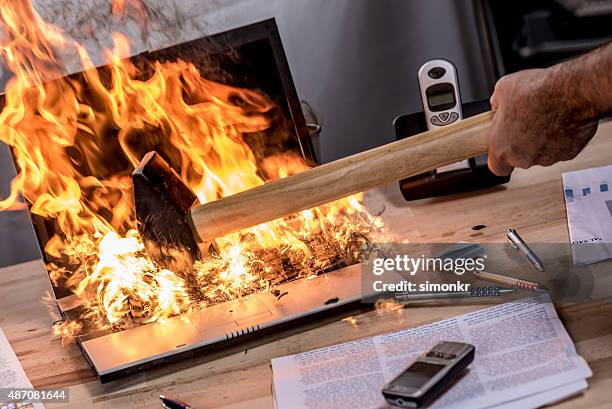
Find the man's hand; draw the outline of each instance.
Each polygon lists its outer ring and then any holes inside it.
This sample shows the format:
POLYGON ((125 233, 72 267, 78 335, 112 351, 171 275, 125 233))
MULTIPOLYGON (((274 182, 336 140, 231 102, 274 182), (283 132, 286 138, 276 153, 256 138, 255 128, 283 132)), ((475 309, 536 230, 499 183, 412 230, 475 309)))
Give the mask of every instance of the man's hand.
POLYGON ((580 86, 581 81, 571 84, 572 71, 567 67, 558 66, 550 69, 524 71, 504 77, 497 84, 490 102, 495 113, 489 139, 489 167, 495 175, 504 176, 511 174, 514 168, 528 168, 535 165, 549 166, 559 161, 574 159, 594 136, 597 129, 598 117, 581 91, 572 89, 580 86))

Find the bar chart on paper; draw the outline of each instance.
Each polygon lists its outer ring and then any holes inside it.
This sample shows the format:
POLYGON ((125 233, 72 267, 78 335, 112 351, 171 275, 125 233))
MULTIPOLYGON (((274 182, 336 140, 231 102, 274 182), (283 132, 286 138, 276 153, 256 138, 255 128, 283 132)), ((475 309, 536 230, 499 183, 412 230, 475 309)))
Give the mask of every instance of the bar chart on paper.
MULTIPOLYGON (((570 187, 565 189, 565 198, 568 203, 574 202, 576 200, 592 198, 594 193, 598 193, 605 194, 610 192, 611 183, 607 181, 601 181, 598 185, 594 186, 586 186, 570 187)), ((604 202, 610 214, 611 219, 612 217, 612 195, 607 201, 605 196, 601 198, 604 202)))
POLYGON ((595 192, 600 193, 609 193, 611 184, 607 181, 601 181, 595 186, 569 186, 565 188, 565 197, 568 202, 572 202, 577 199, 583 198, 587 198, 595 192))
POLYGON ((612 258, 612 166, 582 170, 563 174, 564 195, 565 195, 570 237, 574 256, 574 261, 578 264, 589 264, 612 258))

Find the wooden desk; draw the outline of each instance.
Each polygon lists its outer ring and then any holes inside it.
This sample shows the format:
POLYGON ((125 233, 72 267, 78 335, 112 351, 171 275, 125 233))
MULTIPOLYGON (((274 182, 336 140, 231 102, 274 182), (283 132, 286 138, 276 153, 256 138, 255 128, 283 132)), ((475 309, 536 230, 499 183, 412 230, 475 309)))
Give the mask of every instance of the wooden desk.
MULTIPOLYGON (((106 385, 100 385, 76 345, 62 347, 60 340, 50 334, 52 302, 46 302, 50 288, 41 262, 32 262, 0 270, 0 323, 35 387, 70 387, 70 408, 160 408, 158 395, 162 393, 182 398, 198 408, 272 408, 270 358, 313 349, 447 318, 481 308, 477 306, 431 307, 409 308, 391 314, 374 311, 354 316, 359 324, 357 328, 338 317, 253 342, 243 347, 170 365, 106 385)), ((518 228, 528 241, 559 243, 568 241, 566 217, 560 174, 566 171, 612 164, 612 124, 602 126, 597 137, 578 159, 551 167, 516 172, 510 186, 476 194, 466 194, 459 197, 429 200, 413 204, 404 203, 393 185, 368 193, 367 202, 385 201, 386 209, 383 216, 396 232, 414 242, 455 242, 459 241, 498 242, 504 240, 505 230, 510 226, 518 228), (474 225, 487 225, 483 231, 471 230, 474 225)), ((589 390, 582 395, 560 404, 558 408, 589 407, 611 407, 610 394, 612 387, 612 303, 599 302, 558 308, 559 313, 582 356, 588 361, 594 373, 589 390)))

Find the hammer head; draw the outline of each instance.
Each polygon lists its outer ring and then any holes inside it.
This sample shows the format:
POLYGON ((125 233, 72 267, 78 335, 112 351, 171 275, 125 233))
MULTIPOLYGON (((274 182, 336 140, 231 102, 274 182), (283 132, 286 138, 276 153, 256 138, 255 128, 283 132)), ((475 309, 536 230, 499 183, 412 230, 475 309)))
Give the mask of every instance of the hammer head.
POLYGON ((139 166, 132 175, 134 189, 135 207, 139 230, 149 256, 162 267, 178 273, 188 273, 192 271, 194 261, 200 258, 201 254, 199 249, 197 236, 192 229, 189 213, 190 209, 198 202, 198 198, 193 192, 181 179, 171 166, 157 152, 150 152, 144 157, 139 166))

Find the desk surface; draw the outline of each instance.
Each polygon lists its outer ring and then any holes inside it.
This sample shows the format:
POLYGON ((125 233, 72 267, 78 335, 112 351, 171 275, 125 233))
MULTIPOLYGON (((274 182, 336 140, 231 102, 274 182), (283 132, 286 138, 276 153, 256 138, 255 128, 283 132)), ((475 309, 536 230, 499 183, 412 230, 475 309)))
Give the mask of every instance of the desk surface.
MULTIPOLYGON (((41 261, 0 269, 0 324, 35 387, 70 387, 70 403, 64 407, 85 408, 159 408, 159 393, 180 397, 198 408, 272 408, 270 362, 272 358, 335 344, 460 315, 482 307, 472 306, 410 307, 394 313, 369 312, 354 316, 358 323, 356 327, 338 317, 273 335, 230 350, 166 366, 106 385, 101 386, 76 345, 62 346, 61 341, 51 335, 53 303, 44 299, 50 299, 50 288, 41 261)), ((510 185, 480 193, 465 194, 458 197, 427 200, 410 204, 403 202, 394 185, 367 194, 367 202, 384 202, 386 208, 383 217, 396 233, 413 242, 455 242, 460 241, 499 242, 504 240, 505 230, 509 227, 518 228, 527 241, 557 243, 569 241, 560 173, 567 171, 612 164, 612 123, 602 126, 596 138, 576 160, 551 167, 516 172, 510 185), (485 229, 478 231, 471 230, 475 225, 486 225, 485 229)), ((588 407, 598 408, 611 407, 610 394, 612 387, 612 303, 591 303, 580 305, 558 307, 559 314, 576 344, 578 352, 589 362, 594 374, 585 393, 561 404, 559 408, 588 407)))

